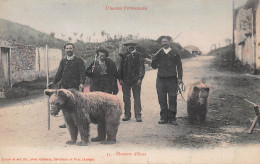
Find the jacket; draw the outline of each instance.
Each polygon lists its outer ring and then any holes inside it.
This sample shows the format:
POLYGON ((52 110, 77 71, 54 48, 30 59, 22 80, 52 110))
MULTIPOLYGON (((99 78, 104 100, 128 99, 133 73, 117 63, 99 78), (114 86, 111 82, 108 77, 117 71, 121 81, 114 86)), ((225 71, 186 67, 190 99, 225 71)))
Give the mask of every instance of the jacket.
MULTIPOLYGON (((108 82, 108 83, 112 85, 109 85, 109 86, 113 93, 113 94, 117 94, 118 92, 118 87, 117 83, 118 75, 116 66, 114 61, 108 58, 106 58, 105 63, 107 68, 108 82)), ((93 87, 94 88, 99 87, 100 82, 99 80, 101 69, 99 66, 99 61, 95 61, 93 60, 87 68, 86 73, 87 76, 90 77, 90 89, 91 91, 93 87), (94 64, 95 62, 95 68, 93 72, 92 71, 92 67, 94 64)))
POLYGON ((54 84, 59 83, 57 82, 61 81, 60 87, 66 89, 68 89, 73 88, 78 90, 80 83, 85 83, 86 76, 85 75, 85 67, 84 63, 82 59, 76 56, 71 60, 66 59, 68 58, 63 58, 60 62, 58 70, 54 79, 54 84))
POLYGON ((151 65, 153 69, 157 69, 158 67, 158 71, 157 76, 160 78, 177 77, 178 79, 182 79, 183 74, 182 63, 179 55, 177 51, 173 50, 170 50, 167 55, 162 48, 152 61, 151 65))
POLYGON ((145 74, 145 70, 144 61, 142 55, 138 52, 136 51, 135 53, 131 54, 130 52, 126 52, 119 54, 121 58, 120 59, 120 63, 118 71, 120 81, 121 80, 123 80, 123 82, 129 85, 136 84, 139 79, 142 80, 145 74))

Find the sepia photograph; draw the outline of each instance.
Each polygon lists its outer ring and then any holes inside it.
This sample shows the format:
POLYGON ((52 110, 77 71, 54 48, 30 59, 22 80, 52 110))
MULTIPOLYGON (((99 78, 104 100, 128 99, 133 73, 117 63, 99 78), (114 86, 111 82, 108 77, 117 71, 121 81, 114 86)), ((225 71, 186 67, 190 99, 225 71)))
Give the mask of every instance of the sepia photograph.
POLYGON ((75 164, 98 163, 183 164, 255 164, 259 163, 260 145, 260 0, 58 0, 0 0, 0 163, 7 164, 17 163, 22 164, 75 164))

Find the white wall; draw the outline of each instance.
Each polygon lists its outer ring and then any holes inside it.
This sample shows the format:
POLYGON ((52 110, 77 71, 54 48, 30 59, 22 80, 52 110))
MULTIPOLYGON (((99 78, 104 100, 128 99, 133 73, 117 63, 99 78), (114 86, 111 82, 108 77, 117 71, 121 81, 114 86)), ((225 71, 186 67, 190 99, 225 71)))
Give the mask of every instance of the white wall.
MULTIPOLYGON (((62 58, 62 50, 58 49, 48 48, 48 58, 49 72, 49 76, 51 77, 55 76, 57 70, 59 66, 59 64, 62 58)), ((36 71, 38 71, 40 77, 45 77, 46 75, 46 49, 42 47, 36 49, 36 71)))

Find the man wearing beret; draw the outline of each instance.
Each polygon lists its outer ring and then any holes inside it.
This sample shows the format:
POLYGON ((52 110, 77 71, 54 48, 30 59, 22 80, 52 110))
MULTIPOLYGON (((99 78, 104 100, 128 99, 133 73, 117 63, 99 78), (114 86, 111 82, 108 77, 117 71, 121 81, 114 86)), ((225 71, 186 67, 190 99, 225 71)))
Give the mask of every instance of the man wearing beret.
POLYGON ((90 91, 98 91, 105 92, 107 93, 116 95, 118 92, 117 80, 118 76, 116 65, 114 61, 109 58, 108 59, 109 54, 108 51, 102 48, 100 48, 96 50, 96 55, 95 60, 92 61, 88 67, 86 71, 86 75, 91 78, 90 79, 90 91))
POLYGON ((157 123, 161 124, 165 124, 169 122, 169 123, 174 125, 178 125, 176 121, 177 105, 177 88, 179 83, 182 83, 183 70, 182 69, 182 63, 179 55, 177 51, 173 50, 170 46, 170 42, 172 41, 171 37, 167 36, 162 36, 157 40, 162 46, 162 48, 157 52, 153 58, 151 65, 153 69, 158 69, 156 84, 158 99, 160 106, 161 109, 160 114, 161 120, 157 123), (168 104, 167 102, 169 102, 169 106, 168 104), (167 99, 168 96, 168 101, 167 99))
MULTIPOLYGON (((60 88, 69 89, 73 88, 74 89, 78 90, 83 91, 85 81, 86 77, 85 72, 85 67, 84 63, 82 59, 74 55, 74 44, 70 43, 68 43, 64 45, 64 49, 65 51, 66 57, 61 60, 59 66, 58 70, 54 79, 54 81, 49 84, 49 87, 53 86, 53 85, 58 83, 60 80, 60 88)), ((65 128, 66 126, 65 124, 58 126, 61 128, 65 128)))
POLYGON ((123 96, 125 115, 123 119, 121 120, 126 121, 130 120, 131 116, 131 101, 130 99, 131 95, 131 91, 132 89, 134 100, 134 105, 135 117, 137 122, 142 122, 141 113, 142 108, 141 107, 141 86, 142 80, 145 74, 145 68, 143 58, 141 54, 137 51, 136 50, 136 45, 138 44, 132 41, 129 41, 124 44, 126 46, 127 50, 124 52, 120 54, 120 63, 118 71, 119 73, 119 81, 122 86, 123 96))

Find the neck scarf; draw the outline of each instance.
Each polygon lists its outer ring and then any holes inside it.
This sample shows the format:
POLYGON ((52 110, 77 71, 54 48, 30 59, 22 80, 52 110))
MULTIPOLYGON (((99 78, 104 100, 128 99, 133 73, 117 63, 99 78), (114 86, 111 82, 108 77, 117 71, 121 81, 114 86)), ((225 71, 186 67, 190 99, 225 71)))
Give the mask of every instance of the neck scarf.
POLYGON ((67 56, 67 60, 73 60, 75 56, 76 55, 71 55, 73 56, 67 56))
POLYGON ((163 48, 163 51, 166 53, 164 54, 168 54, 171 49, 169 46, 167 49, 163 48))

